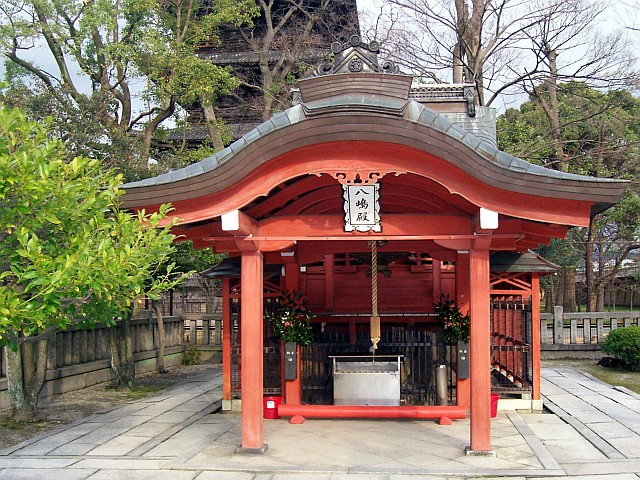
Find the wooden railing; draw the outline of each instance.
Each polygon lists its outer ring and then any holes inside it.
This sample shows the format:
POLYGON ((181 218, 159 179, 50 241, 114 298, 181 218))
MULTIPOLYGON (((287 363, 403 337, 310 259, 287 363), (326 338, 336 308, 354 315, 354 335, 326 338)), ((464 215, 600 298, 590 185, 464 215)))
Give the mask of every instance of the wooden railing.
MULTIPOLYGON (((70 328, 64 331, 55 333, 49 340, 46 381, 42 396, 47 396, 84 387, 111 379, 110 364, 110 350, 108 342, 108 328, 102 324, 92 328, 70 328)), ((168 366, 180 363, 184 351, 191 348, 204 349, 210 357, 222 342, 222 328, 220 316, 212 315, 201 315, 197 317, 189 317, 170 316, 164 317, 165 337, 165 361, 168 366)), ((140 318, 135 318, 131 321, 134 355, 136 362, 136 373, 142 373, 154 370, 158 344, 157 321, 148 311, 143 311, 140 318)), ((8 407, 8 399, 6 395, 6 367, 4 350, 0 350, 0 408, 8 407)))
MULTIPOLYGON (((57 369, 106 360, 110 361, 110 351, 108 343, 108 328, 103 325, 98 325, 93 328, 71 328, 54 334, 49 341, 47 368, 50 371, 57 369)), ((131 321, 133 340, 134 355, 154 351, 158 348, 157 322, 148 316, 144 318, 136 318, 131 321)), ((182 340, 184 333, 184 320, 180 317, 164 317, 165 331, 165 347, 171 347, 182 346, 182 340)), ((0 358, 0 366, 1 378, 6 376, 4 349, 0 358)))
POLYGON ((206 315, 192 314, 190 315, 184 315, 184 337, 183 335, 184 344, 189 346, 198 345, 209 345, 222 346, 222 320, 221 315, 206 315))
POLYGON ((606 336, 615 328, 640 325, 640 312, 587 312, 565 313, 561 306, 555 306, 553 314, 541 314, 541 341, 543 349, 547 345, 565 346, 578 345, 591 345, 597 349, 606 336))
MULTIPOLYGON (((110 350, 108 344, 108 331, 106 326, 97 326, 92 329, 71 328, 65 331, 56 333, 50 340, 49 348, 47 381, 51 384, 43 395, 68 391, 71 387, 54 386, 55 382, 80 375, 89 375, 92 379, 82 382, 70 381, 69 385, 77 388, 109 379, 110 350)), ((612 329, 640 324, 640 312, 564 313, 562 307, 556 307, 553 314, 541 314, 541 350, 599 350, 600 344, 612 329)), ((190 348, 210 350, 220 349, 222 342, 222 323, 220 315, 192 315, 164 317, 166 339, 165 350, 167 355, 178 355, 190 348)), ((149 312, 142 312, 143 318, 134 318, 132 322, 134 353, 140 372, 153 370, 157 346, 157 322, 149 312)), ((2 397, 6 386, 6 368, 3 350, 0 356, 0 408, 7 405, 2 397)))

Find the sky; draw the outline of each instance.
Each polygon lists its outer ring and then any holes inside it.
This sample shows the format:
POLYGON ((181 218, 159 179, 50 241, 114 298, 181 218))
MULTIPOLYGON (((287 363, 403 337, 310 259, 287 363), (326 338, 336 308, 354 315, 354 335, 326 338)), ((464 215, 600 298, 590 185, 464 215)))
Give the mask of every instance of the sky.
MULTIPOLYGON (((599 35, 621 29, 628 37, 633 46, 632 51, 640 52, 640 13, 638 9, 640 1, 636 0, 592 0, 595 5, 605 9, 598 19, 597 28, 593 27, 594 35, 599 35), (639 26, 639 31, 632 30, 636 25, 639 26)), ((528 98, 525 94, 511 96, 505 95, 500 96, 492 105, 501 112, 510 107, 517 107, 528 98)), ((379 12, 379 8, 385 0, 357 0, 358 9, 361 19, 361 28, 365 27, 361 18, 368 13, 374 17, 379 12)), ((421 0, 425 1, 438 1, 444 4, 446 0, 421 0)), ((561 55, 561 59, 565 61, 569 57, 561 55)), ((454 0, 449 0, 452 4, 454 0)), ((589 48, 588 44, 585 48, 589 48)))
MULTIPOLYGON (((636 9, 632 8, 635 5, 634 0, 611 0, 610 5, 605 11, 604 18, 602 22, 605 27, 613 29, 626 25, 635 25, 636 9)), ((32 50, 28 56, 42 64, 52 72, 56 72, 56 67, 52 57, 47 52, 46 48, 32 50)), ((366 14, 375 15, 378 11, 377 7, 383 3, 383 0, 357 0, 358 11, 361 17, 366 14)), ((494 105, 501 111, 510 106, 516 106, 524 100, 523 97, 511 99, 505 97, 499 105, 494 105)), ((638 42, 640 41, 640 33, 633 32, 629 31, 631 38, 638 42)), ((90 87, 89 83, 87 80, 81 88, 88 92, 90 87)), ((4 76, 4 62, 0 62, 0 75, 4 76)), ((361 21, 361 27, 366 22, 361 21)), ((637 50, 640 51, 640 44, 637 50)))

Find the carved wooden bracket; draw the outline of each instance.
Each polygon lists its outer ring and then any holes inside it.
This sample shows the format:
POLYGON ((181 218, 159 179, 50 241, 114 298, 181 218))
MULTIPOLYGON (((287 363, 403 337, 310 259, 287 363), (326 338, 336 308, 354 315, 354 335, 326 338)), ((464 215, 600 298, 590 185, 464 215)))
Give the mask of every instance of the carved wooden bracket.
POLYGON ((311 172, 311 174, 318 176, 325 174, 329 175, 337 180, 341 185, 369 185, 377 183, 378 180, 388 174, 392 174, 396 176, 407 173, 407 172, 388 171, 376 170, 377 171, 362 172, 359 170, 342 170, 340 171, 311 172))

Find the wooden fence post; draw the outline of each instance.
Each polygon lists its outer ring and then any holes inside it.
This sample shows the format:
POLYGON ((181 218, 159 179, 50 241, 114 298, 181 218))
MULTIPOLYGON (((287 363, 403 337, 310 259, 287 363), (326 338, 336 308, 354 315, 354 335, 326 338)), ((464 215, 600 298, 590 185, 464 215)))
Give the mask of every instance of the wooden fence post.
POLYGON ((190 343, 194 345, 197 344, 197 321, 194 319, 190 319, 190 343))
POLYGON ((208 318, 204 317, 203 316, 202 323, 202 333, 201 344, 206 345, 210 344, 210 337, 211 333, 210 330, 211 323, 208 318))
POLYGON ((222 345, 222 318, 216 318, 215 321, 215 345, 219 345, 218 346, 222 345))
POLYGON ((554 306, 554 344, 559 345, 564 344, 563 331, 563 306, 554 306))

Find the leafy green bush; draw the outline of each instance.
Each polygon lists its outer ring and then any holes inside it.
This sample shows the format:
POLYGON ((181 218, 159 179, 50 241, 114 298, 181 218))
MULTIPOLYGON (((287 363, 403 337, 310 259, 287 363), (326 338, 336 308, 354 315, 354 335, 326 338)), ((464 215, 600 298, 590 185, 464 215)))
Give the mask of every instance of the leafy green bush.
POLYGON ((433 304, 436 313, 443 329, 445 343, 454 344, 460 341, 465 342, 469 342, 470 330, 470 314, 463 315, 454 300, 450 299, 448 295, 442 294, 439 302, 433 304))
POLYGON ((609 333, 602 345, 602 351, 606 354, 613 355, 621 360, 627 368, 633 371, 640 371, 640 327, 636 326, 629 326, 631 327, 618 328, 609 333))
POLYGON ((183 365, 196 365, 200 364, 201 356, 201 352, 194 348, 190 348, 184 352, 182 361, 183 365))
POLYGON ((287 290, 277 299, 277 302, 272 312, 265 314, 264 318, 271 324, 274 336, 285 342, 295 342, 301 345, 310 345, 312 338, 312 329, 310 321, 313 316, 306 307, 306 299, 300 291, 291 292, 287 290))

